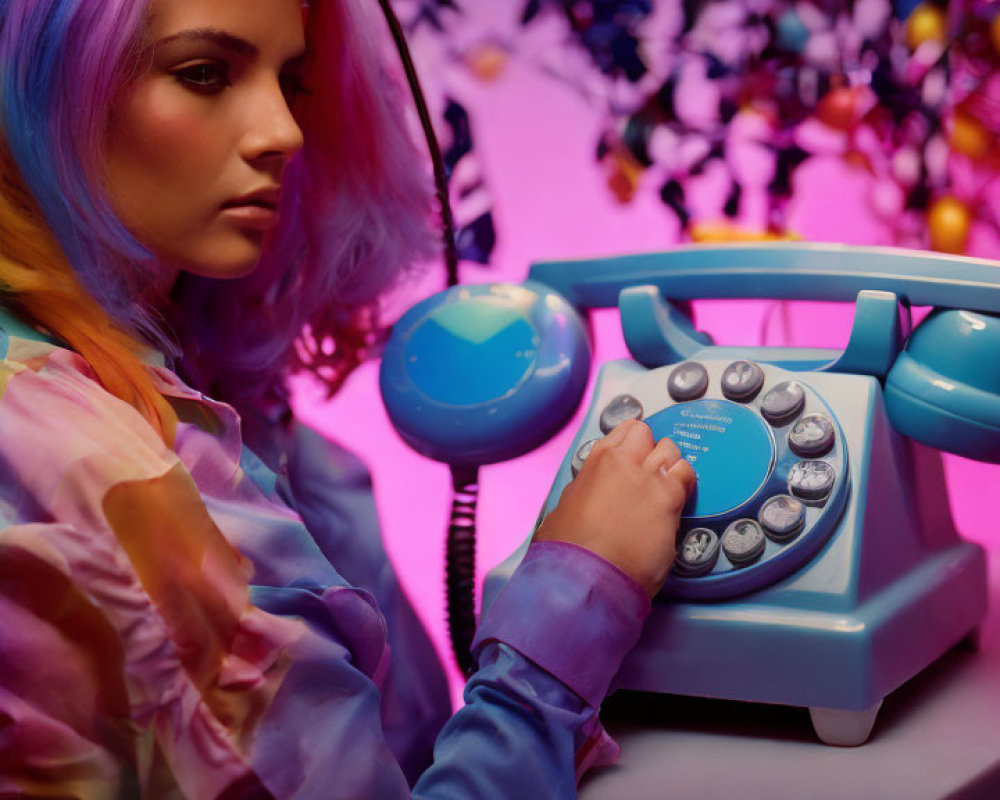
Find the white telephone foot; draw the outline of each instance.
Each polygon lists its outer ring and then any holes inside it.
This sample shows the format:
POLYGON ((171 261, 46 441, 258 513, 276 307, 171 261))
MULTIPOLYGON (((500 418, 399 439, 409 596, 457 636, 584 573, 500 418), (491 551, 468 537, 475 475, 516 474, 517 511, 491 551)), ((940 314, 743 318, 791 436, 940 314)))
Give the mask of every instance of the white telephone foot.
POLYGON ((859 711, 819 707, 810 707, 809 712, 815 732, 821 741, 828 745, 849 747, 863 745, 870 736, 879 710, 882 704, 881 700, 872 707, 859 711))

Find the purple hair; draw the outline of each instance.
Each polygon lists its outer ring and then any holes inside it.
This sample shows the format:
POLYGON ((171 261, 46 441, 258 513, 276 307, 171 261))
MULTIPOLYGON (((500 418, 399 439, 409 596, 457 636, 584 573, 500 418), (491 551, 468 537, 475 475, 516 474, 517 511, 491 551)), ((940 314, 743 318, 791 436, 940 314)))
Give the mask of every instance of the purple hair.
POLYGON ((151 255, 129 234, 115 216, 101 188, 99 156, 105 133, 107 113, 117 88, 125 81, 130 66, 126 54, 137 51, 146 5, 132 0, 108 0, 98 3, 81 0, 1 0, 0 7, 0 111, 5 141, 26 185, 34 197, 52 231, 85 286, 117 321, 132 329, 149 331, 150 321, 145 310, 133 301, 150 267, 151 255))
POLYGON ((305 134, 305 146, 286 166, 281 224, 256 270, 246 278, 224 281, 184 275, 168 319, 159 321, 141 301, 155 263, 152 256, 119 222, 101 185, 101 152, 113 99, 135 72, 149 0, 0 0, 0 82, 2 125, 12 157, 82 284, 117 323, 176 355, 177 343, 201 389, 241 405, 275 386, 291 368, 312 369, 334 387, 359 360, 377 328, 377 299, 411 265, 432 251, 430 183, 401 115, 402 97, 385 64, 381 21, 360 0, 311 0, 307 15, 307 83, 312 93, 297 116, 305 134))

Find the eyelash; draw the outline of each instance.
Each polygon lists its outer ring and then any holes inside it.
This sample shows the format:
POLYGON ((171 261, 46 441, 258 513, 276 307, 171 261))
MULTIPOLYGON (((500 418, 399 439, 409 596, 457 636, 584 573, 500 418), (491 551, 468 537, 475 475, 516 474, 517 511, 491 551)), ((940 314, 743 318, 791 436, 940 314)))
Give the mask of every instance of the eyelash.
MULTIPOLYGON (((231 85, 228 68, 224 65, 209 63, 199 63, 182 68, 174 72, 174 76, 181 84, 195 92, 206 95, 218 94, 231 85), (205 72, 210 73, 210 77, 206 78, 205 72)), ((305 86, 303 76, 296 74, 288 74, 279 77, 282 91, 286 99, 290 101, 297 97, 310 95, 312 92, 305 86)))
POLYGON ((297 97, 308 96, 313 93, 305 84, 303 75, 297 74, 289 74, 280 77, 280 82, 283 93, 287 100, 291 101, 297 97))
POLYGON ((227 69, 222 65, 210 63, 198 63, 180 69, 174 72, 175 78, 184 86, 196 92, 203 94, 215 94, 220 92, 231 84, 227 69), (205 71, 211 73, 212 79, 206 80, 204 75, 205 71))

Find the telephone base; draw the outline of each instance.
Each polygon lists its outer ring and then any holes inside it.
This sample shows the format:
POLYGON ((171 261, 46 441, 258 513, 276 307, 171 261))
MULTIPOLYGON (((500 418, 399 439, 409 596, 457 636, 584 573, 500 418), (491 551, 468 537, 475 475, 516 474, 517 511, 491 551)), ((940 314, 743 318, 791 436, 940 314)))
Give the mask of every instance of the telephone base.
MULTIPOLYGON (((987 604, 986 558, 982 547, 959 538, 952 522, 940 454, 898 434, 888 421, 880 383, 870 376, 791 371, 771 365, 764 365, 771 383, 794 377, 816 395, 816 405, 837 422, 843 503, 828 502, 797 540, 816 539, 804 562, 785 559, 785 573, 774 579, 765 569, 788 554, 781 551, 766 563, 687 580, 691 584, 737 585, 739 593, 681 593, 668 581, 654 605, 638 645, 625 660, 612 688, 823 709, 813 714, 821 740, 858 745, 866 739, 882 699, 934 662, 984 622, 987 604)), ((602 367, 592 407, 557 476, 544 510, 551 510, 572 478, 573 454, 598 433, 598 418, 624 392, 651 406, 652 388, 666 383, 669 372, 645 369, 631 362, 612 362, 602 367)), ((528 543, 487 575, 483 593, 484 609, 522 559, 528 543)), ((713 383, 723 367, 707 349, 702 362, 713 383)))
POLYGON ((987 587, 985 555, 978 545, 958 541, 954 546, 932 554, 924 562, 850 612, 822 612, 770 605, 754 600, 713 605, 656 603, 639 644, 624 663, 613 688, 808 707, 817 733, 823 742, 844 746, 862 745, 869 735, 882 699, 971 634, 983 620, 987 587))

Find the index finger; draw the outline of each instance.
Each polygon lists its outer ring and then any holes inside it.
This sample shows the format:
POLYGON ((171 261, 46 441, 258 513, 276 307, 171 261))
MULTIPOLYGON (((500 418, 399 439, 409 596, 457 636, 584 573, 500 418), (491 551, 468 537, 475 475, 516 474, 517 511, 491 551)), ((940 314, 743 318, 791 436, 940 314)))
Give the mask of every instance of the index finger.
POLYGON ((631 452, 645 456, 655 445, 654 437, 648 424, 640 420, 631 419, 623 422, 616 426, 605 438, 609 447, 622 447, 631 452))

